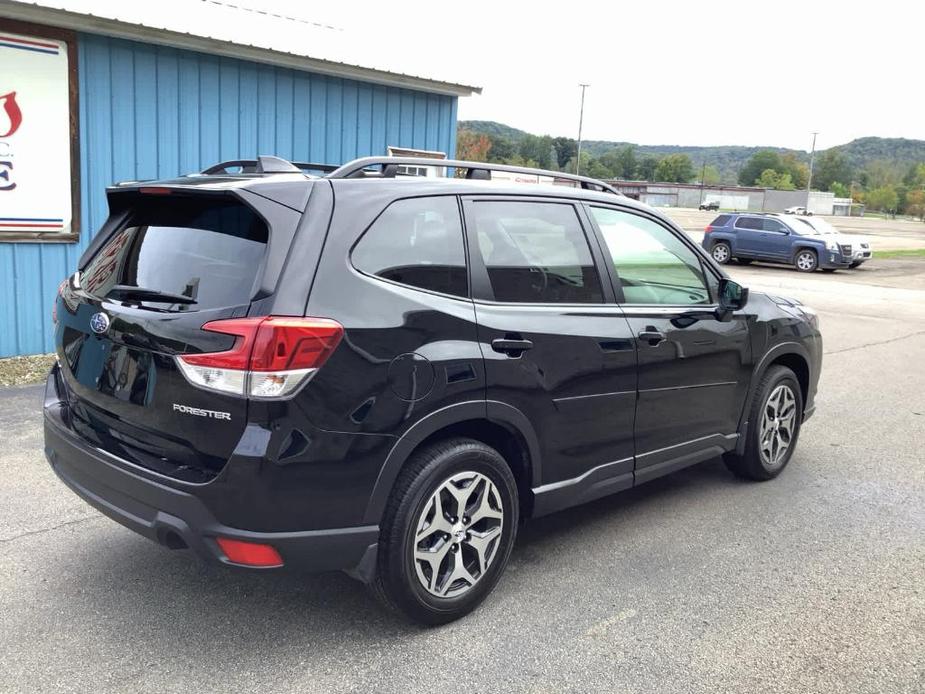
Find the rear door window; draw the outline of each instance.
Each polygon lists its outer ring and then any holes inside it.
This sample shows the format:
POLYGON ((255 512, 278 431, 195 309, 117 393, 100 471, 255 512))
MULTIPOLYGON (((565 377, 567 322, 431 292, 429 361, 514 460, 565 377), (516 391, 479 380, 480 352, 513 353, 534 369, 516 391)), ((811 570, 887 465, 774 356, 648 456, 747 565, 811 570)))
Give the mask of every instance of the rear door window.
POLYGON ((768 218, 763 218, 763 230, 766 231, 778 233, 786 233, 787 229, 780 221, 774 219, 768 218))
POLYGON ((351 257, 354 267, 364 273, 409 286, 445 294, 464 297, 468 295, 468 282, 462 229, 457 199, 453 196, 437 196, 400 200, 392 203, 367 230, 355 247, 351 257))
POLYGON ((128 292, 127 296, 145 297, 142 303, 164 310, 189 311, 244 305, 250 302, 267 247, 268 229, 262 219, 250 208, 236 200, 202 196, 174 195, 151 200, 140 197, 124 226, 105 244, 81 272, 81 286, 90 294, 99 298, 116 298, 120 292, 128 292), (178 299, 156 299, 157 293, 189 298, 189 303, 178 299))
POLYGON ((762 230, 763 228, 762 219, 749 217, 739 217, 735 223, 735 227, 743 229, 756 230, 762 230))
POLYGON ((726 214, 724 215, 720 215, 710 223, 710 226, 716 226, 718 227, 725 226, 728 222, 731 216, 726 214))
POLYGON ((601 281, 576 211, 573 204, 529 201, 498 201, 476 200, 467 209, 467 224, 473 224, 478 251, 487 271, 494 299, 501 302, 522 303, 603 303, 603 295, 601 281))

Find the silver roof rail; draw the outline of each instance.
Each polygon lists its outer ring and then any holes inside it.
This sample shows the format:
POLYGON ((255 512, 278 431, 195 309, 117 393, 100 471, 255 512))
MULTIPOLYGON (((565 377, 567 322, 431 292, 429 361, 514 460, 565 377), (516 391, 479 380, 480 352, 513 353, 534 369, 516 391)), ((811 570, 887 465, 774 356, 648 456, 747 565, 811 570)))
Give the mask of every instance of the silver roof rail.
POLYGON ((509 165, 483 162, 415 157, 395 157, 380 156, 361 158, 345 163, 325 177, 336 179, 372 177, 391 178, 397 175, 399 166, 425 166, 447 168, 459 168, 468 170, 465 178, 490 180, 490 171, 499 171, 549 177, 556 179, 573 181, 579 183, 581 188, 611 193, 620 196, 624 195, 608 184, 593 178, 562 172, 509 165), (377 166, 382 167, 380 172, 371 172, 367 170, 377 166))

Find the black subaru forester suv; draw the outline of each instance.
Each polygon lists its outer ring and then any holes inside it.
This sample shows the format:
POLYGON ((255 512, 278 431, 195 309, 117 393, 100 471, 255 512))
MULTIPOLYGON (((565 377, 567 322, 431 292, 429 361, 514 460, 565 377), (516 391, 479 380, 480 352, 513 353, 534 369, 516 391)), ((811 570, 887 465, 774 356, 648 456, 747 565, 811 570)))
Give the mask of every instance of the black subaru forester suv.
POLYGON ((444 623, 467 613, 482 601, 501 577, 521 521, 610 494, 719 455, 735 474, 761 481, 777 476, 793 455, 801 425, 812 412, 823 351, 815 314, 795 301, 749 292, 731 280, 667 218, 589 178, 446 160, 451 177, 403 177, 402 166, 434 166, 434 160, 367 158, 330 170, 263 157, 256 161, 231 162, 180 180, 124 184, 108 189, 110 216, 60 290, 55 307, 57 361, 45 393, 45 452, 63 483, 109 517, 170 548, 190 548, 209 561, 263 570, 287 567, 343 571, 371 585, 384 602, 423 623, 444 623), (490 179, 493 169, 555 177, 570 185, 519 185, 490 179))

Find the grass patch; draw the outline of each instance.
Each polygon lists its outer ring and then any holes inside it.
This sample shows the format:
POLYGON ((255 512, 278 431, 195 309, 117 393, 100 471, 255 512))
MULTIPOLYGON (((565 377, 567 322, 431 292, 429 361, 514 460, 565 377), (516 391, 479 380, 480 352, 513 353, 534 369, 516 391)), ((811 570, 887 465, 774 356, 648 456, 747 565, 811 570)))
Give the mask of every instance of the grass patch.
POLYGON ((6 358, 0 359, 0 387, 24 385, 38 383, 44 381, 55 359, 54 353, 28 356, 6 358))
POLYGON ((925 248, 918 249, 909 249, 885 251, 874 251, 874 258, 878 259, 885 258, 897 258, 920 257, 925 257, 925 248))

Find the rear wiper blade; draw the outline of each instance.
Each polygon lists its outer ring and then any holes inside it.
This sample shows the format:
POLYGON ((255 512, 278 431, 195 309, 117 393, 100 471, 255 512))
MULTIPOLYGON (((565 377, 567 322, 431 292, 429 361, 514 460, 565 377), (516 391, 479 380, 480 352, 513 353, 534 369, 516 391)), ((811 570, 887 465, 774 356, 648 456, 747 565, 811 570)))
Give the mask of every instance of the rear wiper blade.
POLYGON ((197 304, 197 301, 188 296, 158 290, 126 285, 114 285, 109 291, 108 295, 123 298, 178 304, 184 304, 188 305, 197 304))

